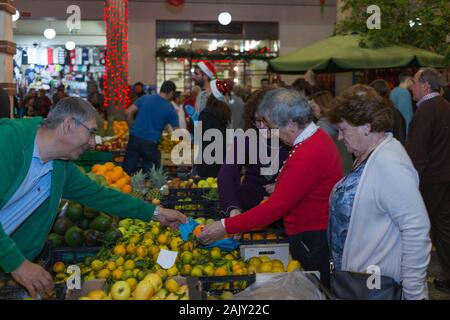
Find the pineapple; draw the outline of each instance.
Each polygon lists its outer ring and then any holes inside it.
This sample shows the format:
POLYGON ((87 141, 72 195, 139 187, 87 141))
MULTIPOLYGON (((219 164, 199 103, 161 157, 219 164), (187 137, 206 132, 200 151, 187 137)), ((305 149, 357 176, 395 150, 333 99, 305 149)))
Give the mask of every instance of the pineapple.
POLYGON ((139 199, 143 200, 148 191, 148 188, 146 187, 146 183, 145 179, 147 178, 147 174, 143 173, 141 169, 138 172, 134 174, 131 178, 132 191, 131 195, 139 199))
POLYGON ((165 185, 166 184, 169 177, 167 172, 161 167, 155 168, 155 166, 153 166, 153 167, 149 172, 148 174, 150 182, 152 186, 152 187, 145 197, 146 200, 149 201, 156 199, 160 200, 162 196, 161 191, 161 190, 165 185))

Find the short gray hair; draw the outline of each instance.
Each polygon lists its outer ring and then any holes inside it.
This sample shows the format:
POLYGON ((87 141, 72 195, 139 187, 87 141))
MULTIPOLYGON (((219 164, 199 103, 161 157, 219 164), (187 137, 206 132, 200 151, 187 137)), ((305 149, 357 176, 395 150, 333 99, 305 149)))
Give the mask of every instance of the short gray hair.
POLYGON ((422 68, 419 70, 420 74, 419 78, 420 82, 425 82, 429 84, 432 92, 440 92, 441 87, 445 87, 446 85, 444 81, 442 79, 441 75, 436 69, 432 68, 422 68))
POLYGON ((279 128, 285 127, 290 120, 296 123, 301 130, 313 121, 312 109, 308 100, 297 91, 295 90, 283 88, 277 88, 269 91, 265 94, 263 99, 258 108, 258 113, 267 118, 279 128))
POLYGON ((87 101, 81 98, 77 97, 67 97, 62 99, 57 103, 55 107, 51 109, 46 119, 42 122, 42 126, 48 129, 54 129, 58 127, 66 118, 74 118, 81 122, 85 122, 94 119, 99 120, 99 115, 96 109, 87 101))

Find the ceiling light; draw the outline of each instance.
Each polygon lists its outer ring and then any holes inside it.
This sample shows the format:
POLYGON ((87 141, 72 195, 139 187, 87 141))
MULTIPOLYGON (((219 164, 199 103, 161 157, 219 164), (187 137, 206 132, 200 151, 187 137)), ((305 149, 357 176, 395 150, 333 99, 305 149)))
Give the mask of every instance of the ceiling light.
POLYGON ((225 25, 227 25, 231 23, 232 19, 232 17, 230 13, 226 12, 221 12, 218 16, 218 20, 220 24, 225 25))
POLYGON ((56 34, 56 31, 52 28, 48 28, 44 30, 44 34, 45 38, 50 39, 51 39, 55 38, 56 34))
POLYGON ((76 45, 75 42, 71 41, 67 41, 69 42, 66 42, 65 46, 67 50, 71 50, 75 49, 76 45))

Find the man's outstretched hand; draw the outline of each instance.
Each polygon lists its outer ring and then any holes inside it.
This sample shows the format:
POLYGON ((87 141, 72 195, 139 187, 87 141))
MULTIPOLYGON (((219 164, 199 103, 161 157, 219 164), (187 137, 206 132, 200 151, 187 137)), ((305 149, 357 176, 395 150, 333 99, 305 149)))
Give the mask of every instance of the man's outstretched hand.
POLYGON ((178 230, 179 225, 187 223, 187 217, 179 211, 165 208, 160 208, 159 210, 159 214, 158 221, 163 225, 167 227, 169 227, 175 230, 178 230))

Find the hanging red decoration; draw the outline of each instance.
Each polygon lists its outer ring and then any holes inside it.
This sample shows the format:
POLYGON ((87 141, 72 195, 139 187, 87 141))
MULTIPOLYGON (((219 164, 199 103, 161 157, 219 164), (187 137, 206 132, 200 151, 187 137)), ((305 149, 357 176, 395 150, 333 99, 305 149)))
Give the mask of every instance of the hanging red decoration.
POLYGON ((167 0, 167 3, 172 6, 177 7, 182 5, 183 3, 184 5, 184 0, 167 0))
POLYGON ((106 0, 104 10, 104 19, 106 27, 107 44, 106 47, 106 60, 104 80, 104 92, 105 100, 104 102, 105 108, 114 107, 117 109, 126 109, 130 103, 128 80, 128 0, 106 0))

